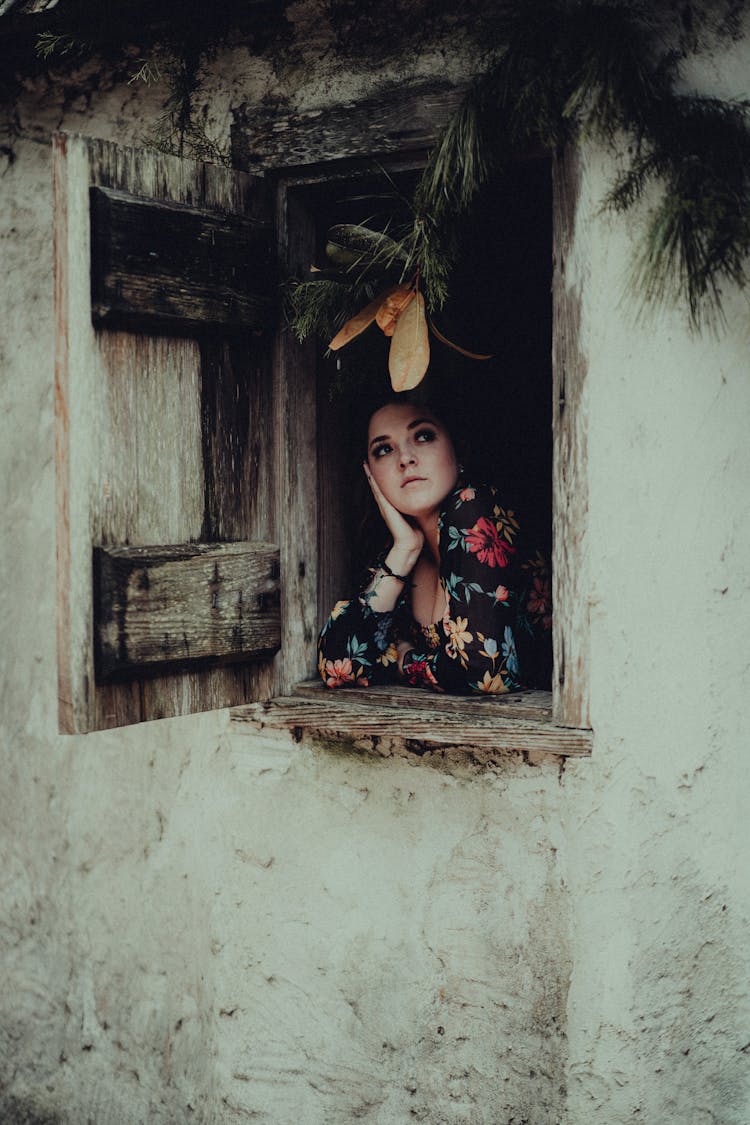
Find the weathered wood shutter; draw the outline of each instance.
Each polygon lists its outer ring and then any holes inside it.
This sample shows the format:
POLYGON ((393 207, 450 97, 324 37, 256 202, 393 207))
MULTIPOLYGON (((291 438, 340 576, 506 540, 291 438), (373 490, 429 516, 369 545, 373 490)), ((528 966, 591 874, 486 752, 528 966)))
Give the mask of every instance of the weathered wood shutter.
POLYGON ((56 367, 56 445, 58 488, 58 647, 60 727, 65 731, 87 731, 248 702, 273 693, 272 655, 280 645, 278 530, 273 499, 272 328, 275 322, 270 206, 258 177, 155 153, 61 135, 54 140, 56 367))

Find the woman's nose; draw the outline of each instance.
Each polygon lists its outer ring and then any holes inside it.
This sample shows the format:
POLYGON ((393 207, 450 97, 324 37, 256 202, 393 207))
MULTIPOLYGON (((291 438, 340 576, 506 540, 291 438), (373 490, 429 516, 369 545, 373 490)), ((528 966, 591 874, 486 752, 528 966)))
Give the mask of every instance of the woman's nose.
POLYGON ((400 457, 400 464, 403 466, 413 464, 417 461, 415 455, 409 448, 402 450, 400 457))

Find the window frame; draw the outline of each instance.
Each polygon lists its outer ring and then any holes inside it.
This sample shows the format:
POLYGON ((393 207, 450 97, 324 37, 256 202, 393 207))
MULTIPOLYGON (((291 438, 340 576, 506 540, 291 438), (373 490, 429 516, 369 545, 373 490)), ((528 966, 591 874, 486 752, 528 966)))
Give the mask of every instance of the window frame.
MULTIPOLYGON (((457 700, 402 688, 397 709, 371 689, 367 698, 344 691, 334 693, 315 683, 316 641, 320 624, 337 594, 327 588, 326 545, 315 541, 320 515, 316 382, 310 375, 315 366, 315 341, 297 342, 287 327, 279 327, 273 359, 277 498, 283 588, 281 651, 276 659, 275 698, 233 710, 234 723, 262 729, 271 726, 357 742, 369 728, 371 744, 384 720, 399 721, 402 746, 420 741, 414 734, 427 707, 433 727, 458 710, 462 713, 461 735, 466 751, 487 750, 487 716, 494 707, 498 749, 561 755, 590 753, 593 739, 589 721, 589 641, 586 587, 586 527, 587 509, 585 398, 586 362, 580 339, 581 284, 570 268, 580 183, 580 161, 576 150, 570 147, 553 155, 552 168, 553 229, 552 308, 553 552, 553 681, 551 693, 529 693, 537 699, 522 721, 513 715, 515 695, 482 702, 482 711, 472 731, 470 710, 477 700, 457 700), (563 733, 573 730, 581 736, 567 743, 563 733), (407 709, 416 721, 406 721, 407 709)), ((304 276, 315 256, 315 218, 304 202, 304 189, 327 180, 351 179, 363 168, 364 160, 342 158, 306 167, 275 170, 278 253, 284 273, 304 276)), ((388 166, 405 169, 419 166, 426 154, 406 151, 386 156, 388 166)))

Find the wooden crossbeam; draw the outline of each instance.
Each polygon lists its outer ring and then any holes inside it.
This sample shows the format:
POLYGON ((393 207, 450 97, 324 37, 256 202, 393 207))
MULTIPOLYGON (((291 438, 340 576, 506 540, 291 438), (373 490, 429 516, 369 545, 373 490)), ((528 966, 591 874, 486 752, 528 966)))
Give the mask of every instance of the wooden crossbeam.
POLYGON ((95 186, 90 188, 92 315, 94 323, 145 330, 157 328, 187 333, 213 328, 262 328, 268 325, 272 286, 270 251, 270 224, 253 218, 135 196, 124 192, 95 186))
POLYGON ((278 547, 268 543, 246 542, 126 548, 94 548, 96 673, 99 683, 129 675, 209 661, 233 662, 272 656, 280 647, 280 592, 278 547))

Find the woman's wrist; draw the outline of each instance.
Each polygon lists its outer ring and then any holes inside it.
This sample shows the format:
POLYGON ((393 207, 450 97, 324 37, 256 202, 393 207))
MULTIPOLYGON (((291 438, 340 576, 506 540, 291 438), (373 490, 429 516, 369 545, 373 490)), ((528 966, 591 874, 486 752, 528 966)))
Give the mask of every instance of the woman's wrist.
POLYGON ((420 550, 414 550, 402 548, 394 545, 388 552, 384 560, 386 568, 385 573, 391 572, 393 574, 408 577, 418 561, 420 550))
POLYGON ((404 584, 408 581, 408 574, 400 574, 393 571, 387 563, 384 561, 379 564, 379 569, 385 577, 391 578, 397 580, 399 583, 404 584))

